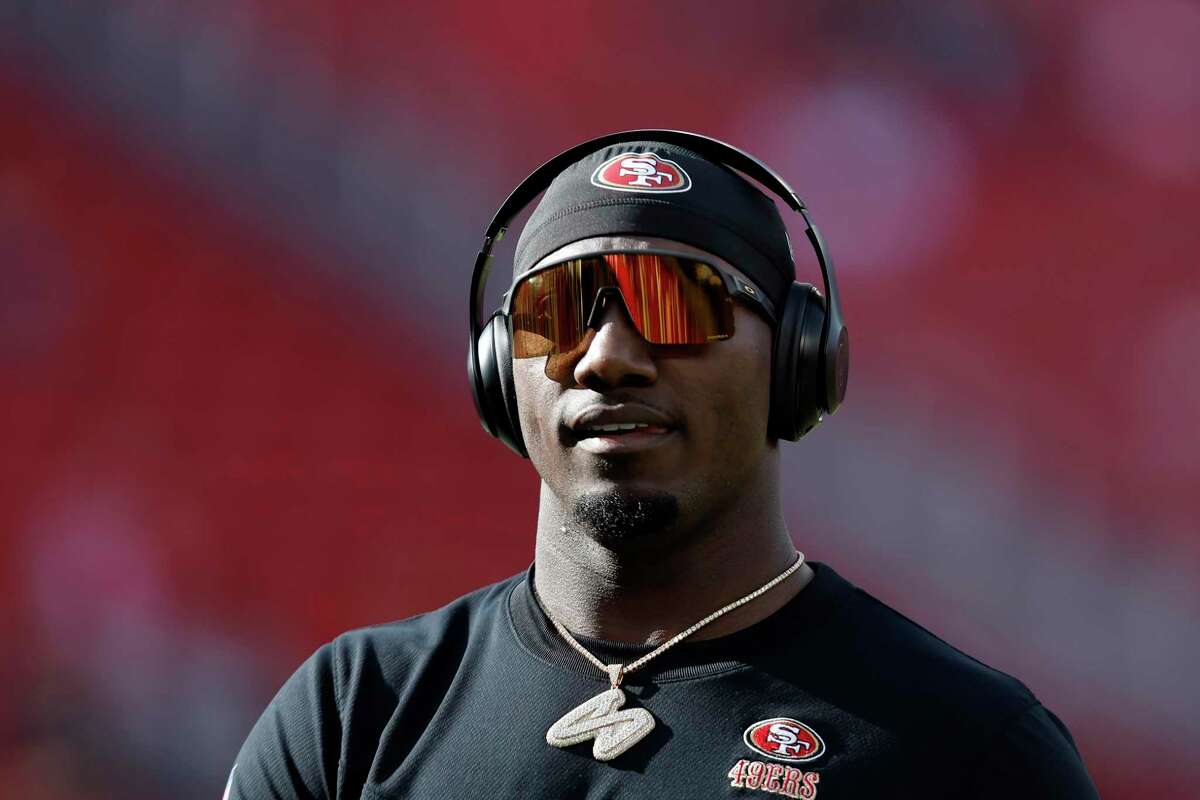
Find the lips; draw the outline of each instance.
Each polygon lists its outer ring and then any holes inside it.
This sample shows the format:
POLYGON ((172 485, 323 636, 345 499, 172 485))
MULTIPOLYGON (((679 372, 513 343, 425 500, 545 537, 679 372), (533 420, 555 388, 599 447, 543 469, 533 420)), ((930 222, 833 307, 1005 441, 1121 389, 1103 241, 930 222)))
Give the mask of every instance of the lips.
POLYGON ((577 441, 596 437, 617 438, 628 435, 665 434, 679 427, 673 419, 656 409, 640 403, 622 403, 615 405, 595 405, 587 407, 570 419, 567 426, 577 441))

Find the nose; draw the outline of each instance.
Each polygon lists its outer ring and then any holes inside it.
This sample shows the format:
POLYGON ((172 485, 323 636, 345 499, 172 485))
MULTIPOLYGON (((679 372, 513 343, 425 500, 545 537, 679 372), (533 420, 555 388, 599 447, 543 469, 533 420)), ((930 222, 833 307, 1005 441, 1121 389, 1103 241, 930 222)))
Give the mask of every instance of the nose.
POLYGON ((596 392, 623 386, 645 386, 653 383, 657 377, 657 367, 651 353, 651 345, 642 337, 634 326, 621 297, 610 294, 598 299, 605 305, 596 313, 595 330, 588 333, 592 338, 586 350, 574 367, 573 374, 577 383, 596 392))

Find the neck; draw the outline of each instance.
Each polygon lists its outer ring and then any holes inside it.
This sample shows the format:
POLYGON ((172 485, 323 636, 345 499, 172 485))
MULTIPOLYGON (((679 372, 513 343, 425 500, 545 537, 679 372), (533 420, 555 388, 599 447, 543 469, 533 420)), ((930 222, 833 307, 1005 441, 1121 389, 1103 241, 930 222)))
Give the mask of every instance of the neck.
MULTIPOLYGON (((602 541, 574 524, 563 502, 543 483, 541 489, 535 561, 535 588, 542 605, 571 632, 578 635, 622 642, 658 644, 713 612, 762 586, 794 563, 797 551, 785 523, 777 491, 777 470, 769 470, 766 480, 745 483, 746 489, 721 508, 698 509, 683 514, 671 529, 640 536, 636 541, 602 541)), ((691 636, 694 641, 726 635, 766 618, 797 594, 813 575, 806 564, 781 583, 754 600, 726 614, 691 636)))

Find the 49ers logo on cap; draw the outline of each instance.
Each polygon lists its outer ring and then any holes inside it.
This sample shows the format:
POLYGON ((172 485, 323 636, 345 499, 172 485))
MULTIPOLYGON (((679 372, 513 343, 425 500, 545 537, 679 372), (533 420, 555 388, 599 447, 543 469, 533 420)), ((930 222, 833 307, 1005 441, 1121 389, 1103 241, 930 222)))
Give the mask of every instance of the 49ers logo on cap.
POLYGON ((597 187, 621 191, 659 193, 672 193, 688 191, 691 187, 691 179, 678 163, 660 157, 652 152, 621 154, 606 161, 595 170, 591 177, 591 183, 597 187))
POLYGON ((810 727, 792 718, 774 718, 755 723, 745 730, 744 739, 747 746, 774 759, 792 762, 805 762, 814 760, 824 753, 825 745, 820 736, 810 727))

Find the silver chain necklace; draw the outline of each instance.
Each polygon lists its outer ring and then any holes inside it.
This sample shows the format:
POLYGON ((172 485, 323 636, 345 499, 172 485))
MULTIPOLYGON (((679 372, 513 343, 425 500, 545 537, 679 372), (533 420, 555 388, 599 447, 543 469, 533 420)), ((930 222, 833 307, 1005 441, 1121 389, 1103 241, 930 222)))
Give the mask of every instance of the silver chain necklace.
POLYGON ((798 551, 796 561, 786 570, 759 588, 715 611, 645 655, 629 664, 605 664, 583 647, 543 604, 539 604, 562 637, 587 660, 609 676, 611 688, 593 697, 565 714, 548 729, 545 740, 552 746, 567 747, 594 738, 593 755, 597 760, 608 761, 623 753, 651 732, 655 725, 653 716, 644 708, 621 709, 626 699, 620 684, 624 677, 725 614, 757 598, 783 581, 803 565, 805 555, 798 551))

